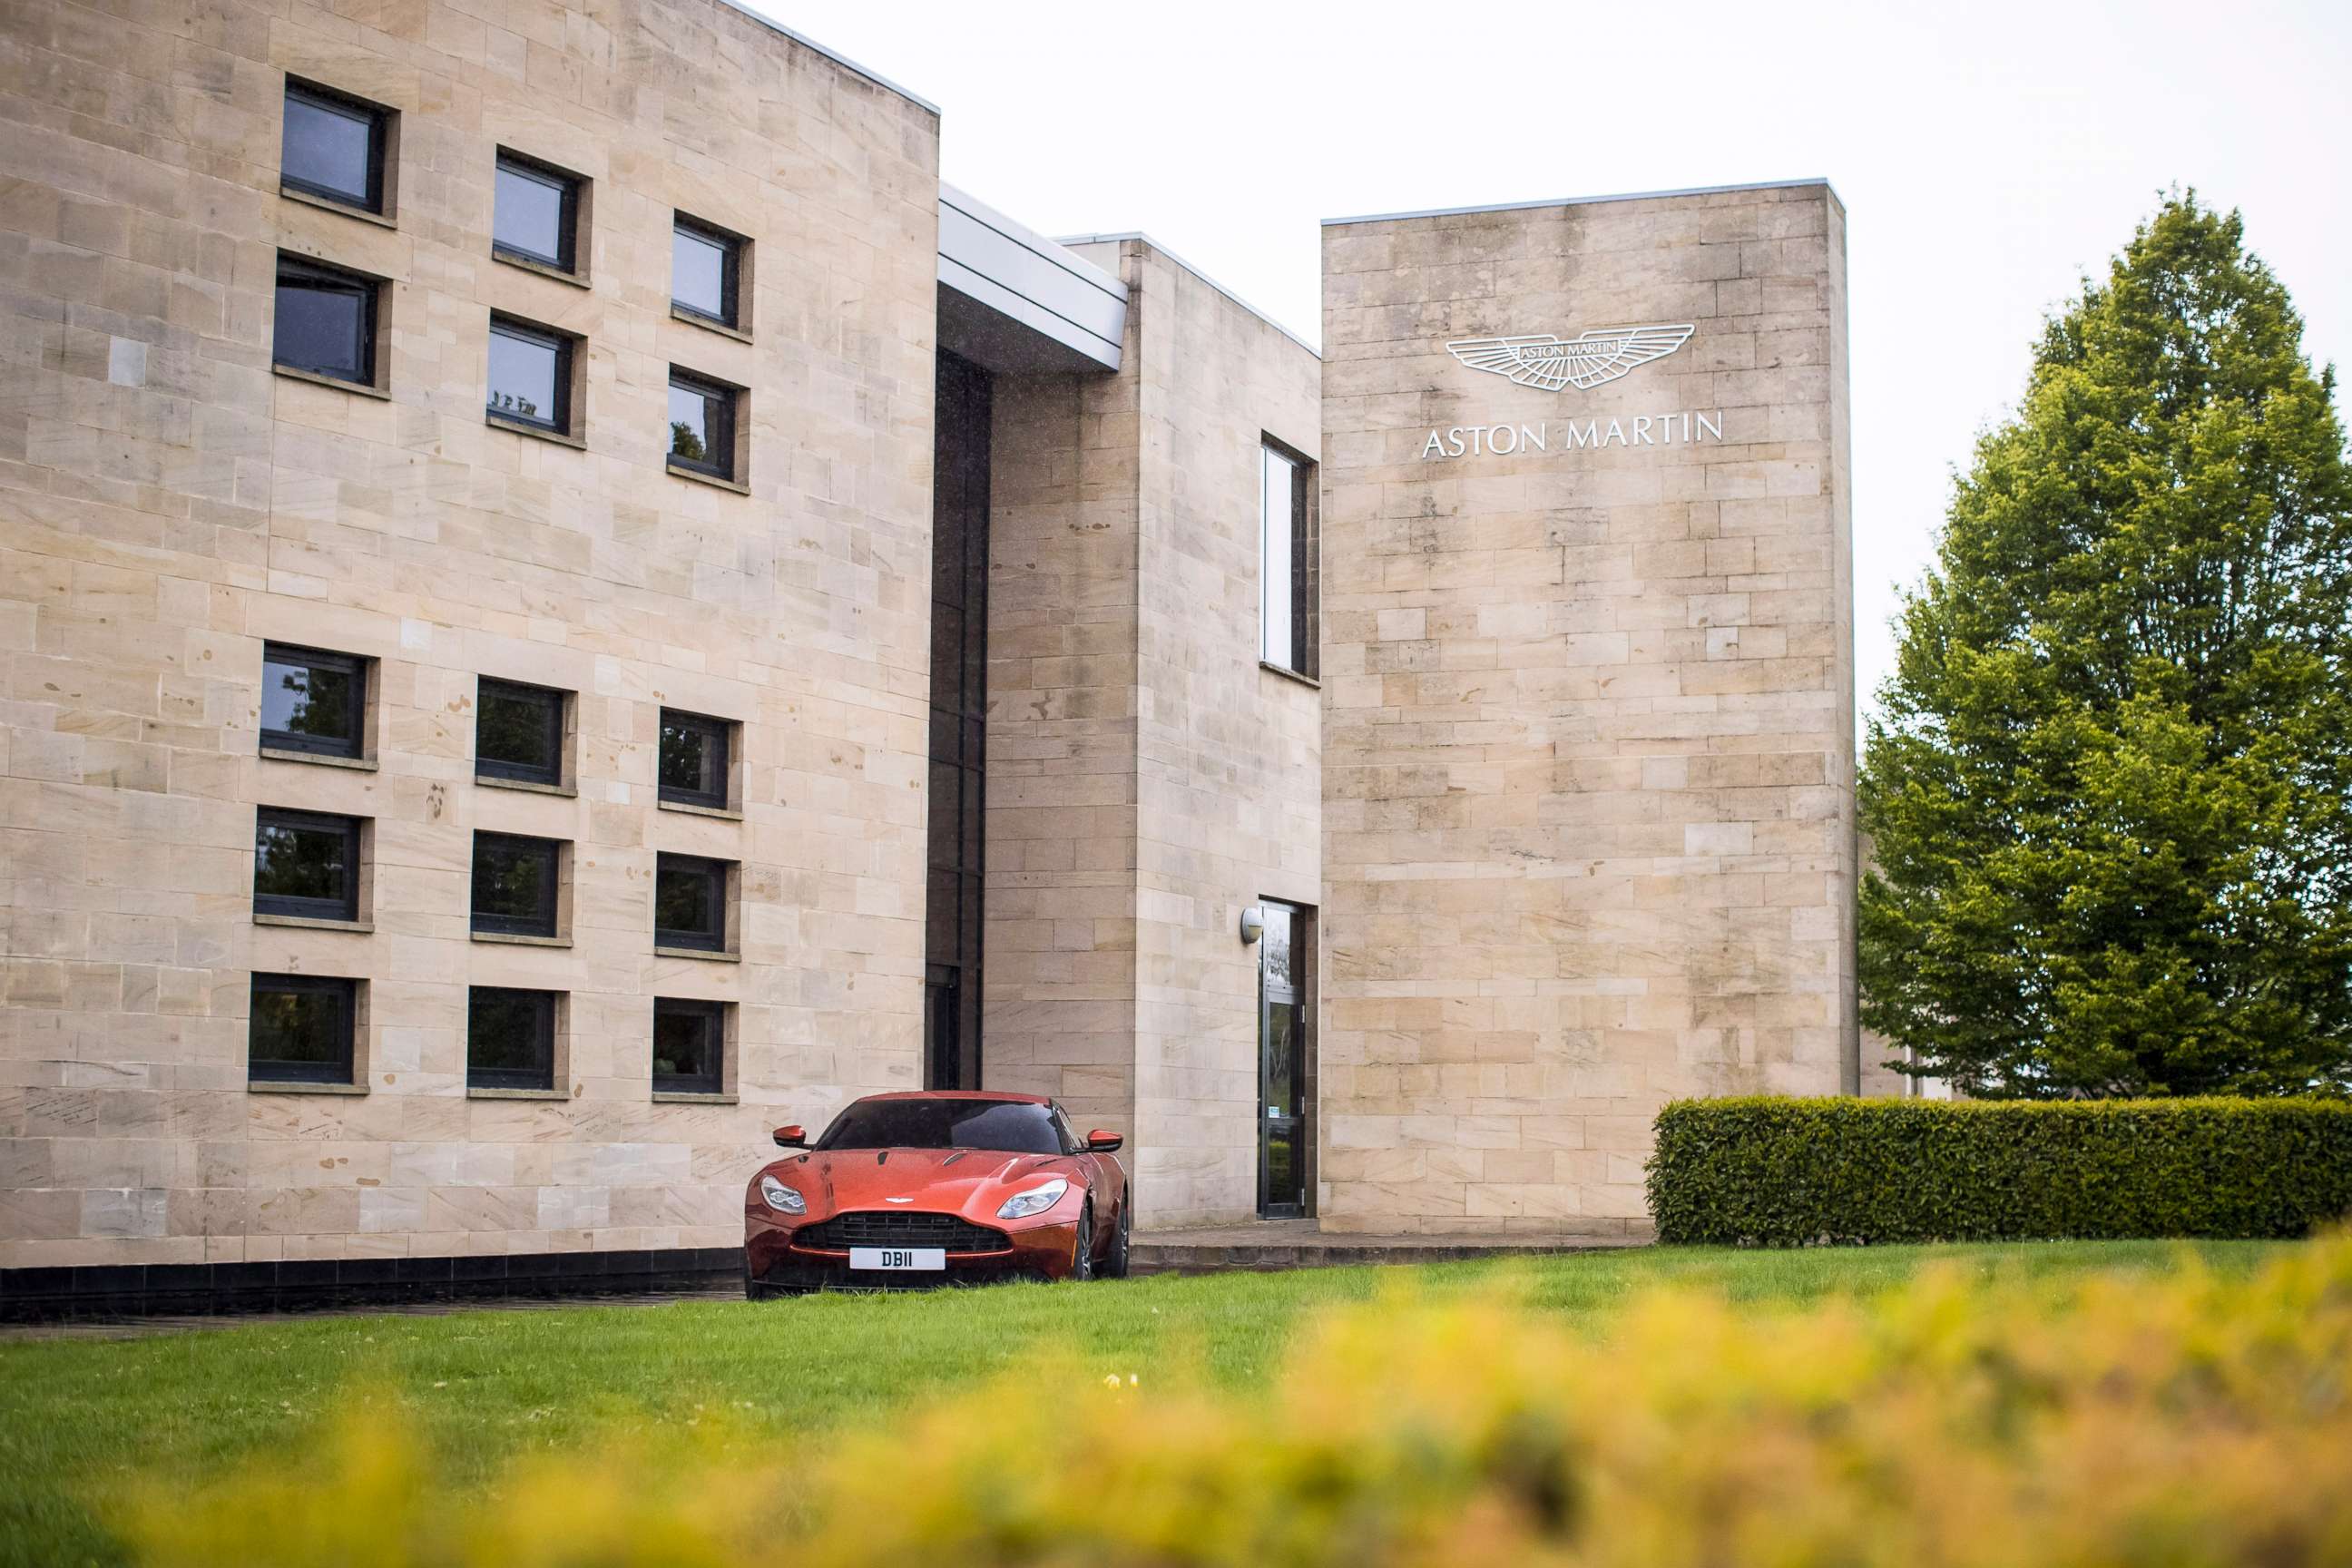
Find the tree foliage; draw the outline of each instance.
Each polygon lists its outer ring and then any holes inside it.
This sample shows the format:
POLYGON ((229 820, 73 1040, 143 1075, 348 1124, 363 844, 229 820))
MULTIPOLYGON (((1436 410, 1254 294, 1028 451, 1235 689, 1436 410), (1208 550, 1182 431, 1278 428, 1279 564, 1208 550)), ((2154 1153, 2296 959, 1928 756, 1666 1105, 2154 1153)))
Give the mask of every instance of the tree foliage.
POLYGON ((1934 568, 1899 612, 1899 658, 1870 730, 1860 809, 1875 854, 1860 901, 1864 1021, 1914 1054, 1907 1068, 1990 1097, 2266 1094, 2352 1089, 2352 486, 2330 368, 2314 373, 2286 289, 2243 247, 2242 218, 2200 207, 2193 193, 2168 199, 2107 271, 2046 325, 2018 415, 1979 437, 1971 470, 1958 479, 1934 568))

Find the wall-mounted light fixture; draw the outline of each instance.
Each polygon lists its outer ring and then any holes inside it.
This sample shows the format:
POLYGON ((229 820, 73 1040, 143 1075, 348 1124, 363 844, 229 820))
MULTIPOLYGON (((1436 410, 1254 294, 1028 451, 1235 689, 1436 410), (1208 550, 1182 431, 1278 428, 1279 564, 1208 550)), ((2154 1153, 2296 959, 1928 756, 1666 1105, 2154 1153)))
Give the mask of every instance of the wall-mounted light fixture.
POLYGON ((1264 932, 1265 921, 1262 910, 1255 904, 1243 909, 1240 919, 1240 935, 1244 944, 1251 944, 1259 941, 1264 932))

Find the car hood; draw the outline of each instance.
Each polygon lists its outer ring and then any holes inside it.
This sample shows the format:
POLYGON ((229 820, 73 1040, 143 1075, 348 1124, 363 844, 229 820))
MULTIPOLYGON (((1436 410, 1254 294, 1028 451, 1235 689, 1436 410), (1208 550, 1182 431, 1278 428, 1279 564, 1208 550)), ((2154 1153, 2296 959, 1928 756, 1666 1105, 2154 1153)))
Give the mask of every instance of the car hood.
POLYGON ((996 1211, 1008 1197, 1058 1174, 1079 1185, 1083 1173, 1073 1157, 979 1150, 890 1149, 814 1152, 775 1162, 763 1170, 801 1192, 814 1218, 843 1211, 872 1208, 956 1214, 982 1224, 996 1224, 996 1211))

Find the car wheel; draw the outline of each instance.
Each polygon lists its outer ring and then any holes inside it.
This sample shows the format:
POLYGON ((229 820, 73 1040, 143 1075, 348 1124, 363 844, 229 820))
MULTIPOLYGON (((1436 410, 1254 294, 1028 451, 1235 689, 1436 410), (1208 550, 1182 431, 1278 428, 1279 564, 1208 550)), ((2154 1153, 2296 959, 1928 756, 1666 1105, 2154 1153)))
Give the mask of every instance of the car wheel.
POLYGON ((1107 1279, 1124 1279, 1129 1276, 1131 1233, 1131 1202, 1129 1194, 1122 1194, 1118 1221, 1111 1242, 1098 1270, 1099 1277, 1107 1279))
POLYGON ((1070 1279, 1076 1281, 1086 1281, 1095 1278, 1094 1238, 1094 1219, 1090 1199, 1082 1210, 1077 1226, 1070 1279))
POLYGON ((768 1300, 774 1293, 772 1288, 753 1278, 747 1259, 743 1272, 743 1284, 745 1299, 751 1301, 768 1300))

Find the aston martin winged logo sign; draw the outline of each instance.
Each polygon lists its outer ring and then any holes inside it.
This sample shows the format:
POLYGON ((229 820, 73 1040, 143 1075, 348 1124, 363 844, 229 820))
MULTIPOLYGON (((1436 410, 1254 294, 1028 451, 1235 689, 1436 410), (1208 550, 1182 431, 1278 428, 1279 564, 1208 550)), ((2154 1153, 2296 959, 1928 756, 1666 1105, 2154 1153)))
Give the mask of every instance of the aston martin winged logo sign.
POLYGON ((1571 385, 1583 391, 1617 380, 1643 364, 1675 353, 1694 334, 1694 324, 1638 325, 1591 329, 1570 340, 1545 334, 1454 341, 1445 346, 1466 367, 1504 376, 1515 384, 1559 391, 1571 385))

